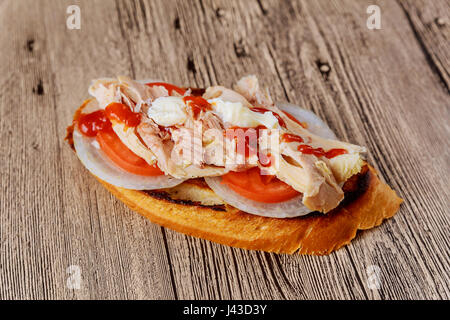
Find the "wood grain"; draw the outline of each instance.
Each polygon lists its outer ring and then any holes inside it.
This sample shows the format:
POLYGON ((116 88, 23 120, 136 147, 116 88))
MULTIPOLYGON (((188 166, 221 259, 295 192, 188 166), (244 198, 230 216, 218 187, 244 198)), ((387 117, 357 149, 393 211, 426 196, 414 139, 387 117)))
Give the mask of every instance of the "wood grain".
POLYGON ((99 1, 11 1, 0 2, 0 19, 3 29, 0 35, 0 211, 0 298, 43 299, 424 299, 446 299, 450 298, 449 253, 449 106, 448 85, 449 81, 448 24, 437 24, 436 18, 449 18, 448 1, 271 1, 267 0, 249 1, 99 1), (369 147, 368 160, 375 165, 383 177, 406 200, 399 214, 376 229, 362 232, 352 244, 326 257, 292 256, 240 250, 189 237, 154 225, 127 209, 92 179, 62 139, 75 109, 85 97, 90 79, 123 74, 138 78, 157 78, 183 85, 206 86, 216 84, 230 85, 242 75, 255 74, 270 88, 275 100, 287 100, 314 111, 327 122, 340 138, 369 147), (66 26, 66 7, 75 3, 81 7, 81 30, 69 30, 66 26), (366 29, 367 8, 372 3, 381 7, 382 30, 366 29), (81 290, 68 289, 66 267, 79 265, 82 272, 81 290), (378 290, 370 289, 367 282, 371 274, 367 268, 372 265, 379 266, 381 285, 378 290), (330 71, 320 71, 325 64, 330 71))
POLYGON ((450 31, 449 27, 450 23, 448 12, 450 7, 450 1, 438 1, 434 2, 424 1, 408 1, 402 0, 400 3, 419 43, 425 55, 430 66, 440 78, 447 90, 450 90, 450 77, 449 73, 450 67, 450 47, 449 43, 450 37, 450 31))

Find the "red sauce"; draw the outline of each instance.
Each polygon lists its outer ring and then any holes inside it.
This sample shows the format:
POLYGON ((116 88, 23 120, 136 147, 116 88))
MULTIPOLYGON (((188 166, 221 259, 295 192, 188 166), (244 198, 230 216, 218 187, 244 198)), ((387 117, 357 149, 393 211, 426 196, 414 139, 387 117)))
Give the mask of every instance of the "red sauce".
POLYGON ((299 145, 297 149, 301 152, 305 154, 312 154, 318 157, 323 156, 326 154, 322 148, 314 148, 308 145, 299 145))
MULTIPOLYGON (((297 150, 305 154, 312 154, 318 157, 322 157, 321 156, 325 157, 329 159, 333 158, 339 155, 347 153, 348 152, 344 149, 332 149, 328 151, 325 152, 323 148, 314 148, 311 146, 302 144, 297 147, 297 150)), ((292 134, 288 133, 284 133, 282 136, 282 140, 287 143, 292 142, 296 142, 300 143, 304 142, 302 138, 299 136, 292 134)))
POLYGON ((314 148, 308 145, 299 145, 297 149, 301 152, 305 154, 312 154, 318 157, 322 156, 330 159, 335 157, 339 155, 345 154, 348 152, 344 149, 332 149, 328 151, 324 152, 323 148, 314 148))
POLYGON ((123 123, 129 127, 136 127, 141 121, 141 114, 132 112, 130 108, 124 104, 118 103, 110 103, 105 109, 105 113, 109 120, 114 120, 123 123))
POLYGON ((300 125, 304 128, 307 129, 308 126, 306 122, 301 122, 292 115, 289 113, 285 111, 283 111, 285 115, 295 122, 300 125))
POLYGON ((154 86, 161 86, 165 88, 168 91, 169 95, 172 95, 173 90, 174 91, 181 95, 184 95, 186 91, 187 90, 176 86, 172 84, 161 82, 154 82, 152 83, 147 83, 146 85, 151 87, 154 86))
POLYGON ((288 133, 284 133, 282 136, 282 140, 285 142, 289 143, 290 142, 297 142, 301 143, 305 141, 300 137, 300 136, 288 133))
POLYGON ((79 131, 84 135, 90 137, 95 137, 99 131, 105 130, 110 128, 111 126, 110 120, 106 116, 104 110, 100 110, 87 114, 80 114, 79 118, 77 119, 77 123, 79 131))
POLYGON ((250 108, 251 111, 261 113, 270 112, 276 117, 278 121, 280 126, 284 128, 286 128, 286 125, 284 121, 280 116, 280 115, 267 109, 259 107, 254 107, 250 108))
POLYGON ((136 127, 140 122, 141 118, 140 114, 132 112, 128 107, 120 103, 111 103, 103 110, 98 110, 94 112, 87 114, 80 114, 77 120, 77 124, 80 132, 84 135, 90 137, 95 137, 98 132, 112 129, 111 119, 123 123, 129 127, 136 127))
POLYGON ((335 148, 337 149, 332 149, 326 152, 325 157, 329 158, 330 159, 340 155, 348 153, 347 152, 347 150, 343 149, 335 148))
POLYGON ((194 96, 202 96, 205 92, 206 90, 203 88, 196 88, 190 87, 185 89, 186 90, 190 89, 191 91, 191 95, 194 96))
POLYGON ((201 111, 206 112, 204 111, 213 110, 209 102, 200 96, 186 96, 182 98, 184 99, 183 100, 187 105, 188 101, 190 106, 192 111, 193 111, 194 119, 197 119, 201 111))

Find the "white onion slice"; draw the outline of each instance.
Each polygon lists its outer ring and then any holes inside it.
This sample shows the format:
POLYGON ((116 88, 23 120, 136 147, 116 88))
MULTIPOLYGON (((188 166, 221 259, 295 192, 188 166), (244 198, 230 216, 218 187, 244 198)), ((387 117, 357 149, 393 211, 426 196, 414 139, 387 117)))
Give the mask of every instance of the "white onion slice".
MULTIPOLYGON (((286 201, 277 203, 267 203, 251 200, 240 195, 226 185, 221 183, 222 177, 205 177, 205 180, 209 187, 227 203, 245 212, 261 216, 277 218, 289 218, 301 216, 308 214, 312 211, 303 205, 302 201, 302 195, 286 201)), ((282 111, 286 111, 300 121, 308 123, 308 131, 327 139, 337 139, 332 130, 317 116, 313 112, 303 109, 298 106, 288 103, 277 103, 277 105, 282 111)))
POLYGON ((156 176, 143 176, 131 173, 128 172, 114 164, 101 150, 96 142, 95 138, 90 138, 83 136, 76 128, 73 133, 73 138, 75 150, 77 155, 83 164, 89 171, 100 179, 115 186, 135 190, 149 190, 173 187, 183 182, 184 180, 174 178, 166 175, 156 176))
POLYGON ((312 112, 308 110, 299 107, 299 106, 289 103, 284 102, 282 103, 275 103, 282 111, 286 111, 292 115, 298 120, 302 122, 307 122, 308 126, 307 130, 314 134, 327 139, 336 140, 337 138, 333 131, 331 130, 325 122, 312 112))

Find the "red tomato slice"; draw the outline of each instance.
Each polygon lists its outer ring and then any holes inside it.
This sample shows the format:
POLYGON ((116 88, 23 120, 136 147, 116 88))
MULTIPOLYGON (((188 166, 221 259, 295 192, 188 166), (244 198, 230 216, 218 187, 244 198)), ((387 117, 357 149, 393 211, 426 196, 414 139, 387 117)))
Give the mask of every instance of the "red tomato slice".
POLYGON ((230 172, 223 176, 222 177, 222 182, 243 197, 260 202, 271 203, 275 203, 285 201, 293 198, 299 195, 300 193, 287 184, 281 181, 274 176, 261 175, 259 168, 255 167, 243 172, 230 172))
POLYGON ((96 138, 103 152, 118 166, 131 173, 146 176, 156 176, 164 174, 156 164, 152 166, 148 164, 145 160, 135 154, 123 143, 112 129, 108 130, 99 131, 96 138))

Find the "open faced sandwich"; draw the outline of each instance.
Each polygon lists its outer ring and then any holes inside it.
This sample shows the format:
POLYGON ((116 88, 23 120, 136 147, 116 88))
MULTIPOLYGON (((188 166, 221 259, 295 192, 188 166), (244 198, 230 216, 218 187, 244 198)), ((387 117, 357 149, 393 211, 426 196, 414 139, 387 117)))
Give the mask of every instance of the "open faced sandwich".
POLYGON ((350 242, 359 229, 368 229, 376 226, 397 212, 402 201, 391 188, 380 180, 375 170, 363 159, 367 148, 338 140, 325 123, 311 112, 291 104, 274 102, 268 92, 262 89, 255 76, 247 76, 238 81, 232 89, 221 86, 212 86, 205 89, 182 87, 155 81, 138 81, 120 77, 94 80, 89 89, 90 99, 86 100, 75 113, 72 125, 68 127, 67 140, 83 164, 107 189, 128 206, 157 224, 193 236, 236 247, 282 253, 327 254, 350 242))

